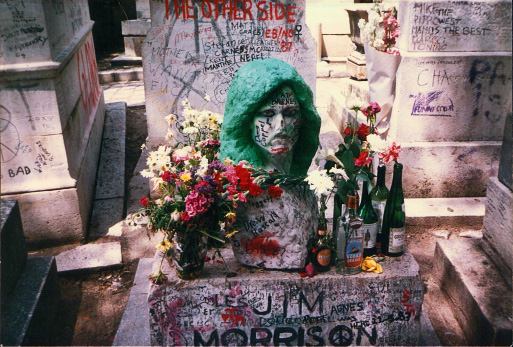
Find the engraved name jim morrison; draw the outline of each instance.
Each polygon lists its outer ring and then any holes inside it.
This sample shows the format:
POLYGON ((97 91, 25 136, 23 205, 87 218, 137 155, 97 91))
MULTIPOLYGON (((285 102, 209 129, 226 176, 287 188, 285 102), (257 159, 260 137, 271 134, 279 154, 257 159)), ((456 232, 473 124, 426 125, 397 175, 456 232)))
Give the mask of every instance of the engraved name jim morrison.
POLYGON ((271 58, 251 61, 240 68, 231 82, 227 97, 221 136, 220 158, 229 158, 236 162, 246 160, 255 167, 259 167, 297 176, 306 174, 319 143, 318 135, 320 130, 321 121, 314 105, 312 91, 294 67, 279 59, 271 58))

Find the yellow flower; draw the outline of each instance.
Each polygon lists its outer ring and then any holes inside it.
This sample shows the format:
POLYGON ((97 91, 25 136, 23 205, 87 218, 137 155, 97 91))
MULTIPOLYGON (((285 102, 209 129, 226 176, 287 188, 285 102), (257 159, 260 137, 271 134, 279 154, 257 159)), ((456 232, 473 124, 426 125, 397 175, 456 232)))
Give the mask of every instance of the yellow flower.
POLYGON ((230 238, 237 233, 238 233, 238 230, 234 230, 226 234, 226 237, 229 238, 230 238))
POLYGON ((181 180, 185 182, 190 180, 192 177, 190 173, 188 172, 184 172, 186 173, 183 173, 180 177, 181 180))
POLYGON ((378 273, 379 274, 383 272, 381 265, 375 261, 372 257, 366 257, 364 261, 363 260, 362 269, 365 271, 378 273))
POLYGON ((237 215, 233 212, 228 212, 230 213, 227 213, 225 217, 229 219, 235 218, 236 216, 237 215))
POLYGON ((158 243, 155 247, 160 251, 162 252, 166 252, 173 246, 172 242, 170 242, 166 237, 162 242, 158 243))

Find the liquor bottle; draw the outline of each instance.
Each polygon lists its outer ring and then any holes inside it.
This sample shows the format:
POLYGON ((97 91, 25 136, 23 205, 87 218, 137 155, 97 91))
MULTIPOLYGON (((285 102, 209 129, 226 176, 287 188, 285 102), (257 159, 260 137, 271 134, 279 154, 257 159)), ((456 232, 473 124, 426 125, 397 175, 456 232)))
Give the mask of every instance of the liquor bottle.
POLYGON ((364 251, 363 256, 365 257, 370 256, 376 254, 376 243, 379 221, 379 217, 377 213, 372 204, 368 190, 367 182, 363 182, 362 195, 362 202, 359 209, 359 216, 362 220, 363 224, 364 246, 364 251))
POLYGON ((339 218, 337 232, 337 255, 338 261, 337 272, 346 275, 356 274, 362 271, 363 251, 363 223, 357 212, 357 200, 356 195, 348 195, 346 210, 344 215, 339 218))
POLYGON ((319 228, 317 235, 317 239, 314 246, 315 248, 312 259, 312 262, 318 272, 324 272, 329 270, 332 264, 333 258, 331 240, 331 235, 323 228, 319 228))
POLYGON ((404 199, 402 187, 402 175, 403 165, 397 162, 394 166, 393 180, 389 196, 387 200, 383 216, 382 233, 382 248, 386 256, 396 257, 401 255, 404 253, 405 231, 405 218, 404 199))
POLYGON ((374 208, 378 214, 379 221, 378 222, 378 233, 376 243, 377 253, 382 253, 381 249, 382 237, 382 229, 383 215, 387 199, 389 195, 389 191, 385 184, 385 180, 386 168, 385 164, 380 162, 377 169, 377 180, 375 185, 370 192, 370 197, 374 208))

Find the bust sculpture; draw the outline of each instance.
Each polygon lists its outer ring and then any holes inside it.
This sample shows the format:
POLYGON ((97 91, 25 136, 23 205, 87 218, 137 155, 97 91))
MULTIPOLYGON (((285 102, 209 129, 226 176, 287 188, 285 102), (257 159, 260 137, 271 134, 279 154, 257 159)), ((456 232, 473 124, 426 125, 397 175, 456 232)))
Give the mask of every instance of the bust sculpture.
POLYGON ((231 83, 227 96, 221 138, 220 158, 228 157, 236 162, 246 160, 255 167, 259 167, 297 176, 306 174, 319 143, 318 137, 321 121, 314 105, 312 91, 294 67, 279 59, 271 58, 251 61, 240 68, 231 83))
MULTIPOLYGON (((296 176, 306 175, 319 143, 318 137, 321 121, 313 102, 313 93, 293 66, 278 59, 270 58, 250 62, 240 68, 233 79, 228 92, 221 134, 221 144, 220 159, 229 158, 236 162, 246 160, 256 168, 262 168, 296 176)), ((314 195, 305 186, 283 187, 283 193, 279 199, 273 198, 266 193, 256 197, 248 197, 248 203, 240 205, 237 211, 237 221, 235 225, 239 232, 232 237, 234 255, 243 265, 274 269, 298 269, 305 266, 307 255, 306 244, 316 230, 318 219, 317 203, 314 195)))

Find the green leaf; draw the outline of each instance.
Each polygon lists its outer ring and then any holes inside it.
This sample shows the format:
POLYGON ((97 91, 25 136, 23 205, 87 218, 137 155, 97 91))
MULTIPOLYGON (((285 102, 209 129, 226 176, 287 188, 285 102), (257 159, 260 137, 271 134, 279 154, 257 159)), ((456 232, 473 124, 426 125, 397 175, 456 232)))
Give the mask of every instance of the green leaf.
POLYGON ((353 136, 349 134, 350 135, 346 135, 344 138, 344 143, 347 144, 351 143, 351 142, 353 138, 353 136))
POLYGON ((371 181, 370 180, 366 172, 364 171, 360 171, 362 172, 358 173, 356 177, 358 181, 365 182, 371 181))
POLYGON ((342 158, 340 158, 344 166, 346 172, 351 179, 351 176, 355 166, 354 161, 354 159, 352 151, 345 151, 342 156, 342 158))
POLYGON ((361 151, 360 145, 355 142, 353 142, 350 146, 349 150, 350 149, 352 153, 354 158, 358 158, 360 154, 360 149, 361 151))

